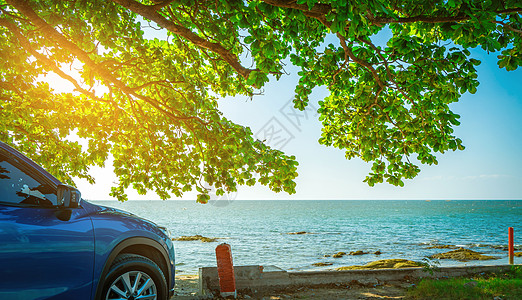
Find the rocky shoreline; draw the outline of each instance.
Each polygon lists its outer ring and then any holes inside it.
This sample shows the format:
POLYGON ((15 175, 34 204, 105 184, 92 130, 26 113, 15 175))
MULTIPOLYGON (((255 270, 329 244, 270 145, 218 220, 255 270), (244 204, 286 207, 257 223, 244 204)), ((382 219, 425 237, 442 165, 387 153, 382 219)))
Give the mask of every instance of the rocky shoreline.
MULTIPOLYGON (((437 265, 440 260, 452 260, 462 262, 476 261, 493 260, 502 259, 498 256, 486 255, 482 252, 475 251, 455 245, 432 245, 425 248, 426 249, 454 249, 447 252, 438 253, 427 256, 422 262, 418 262, 404 259, 391 259, 379 260, 367 263, 366 265, 356 265, 339 267, 334 270, 372 269, 387 268, 396 268, 415 267, 428 266, 431 264, 437 265)), ((342 251, 332 254, 327 254, 323 255, 323 258, 329 258, 331 257, 337 259, 349 255, 366 255, 368 254, 379 255, 383 253, 379 250, 374 252, 361 250, 355 250, 347 253, 342 251)), ((477 245, 482 248, 489 247, 493 249, 507 251, 507 246, 481 245, 477 245)), ((311 265, 315 267, 325 267, 333 265, 333 262, 319 262, 311 265)), ((516 252, 515 257, 522 257, 522 252, 516 252)), ((515 250, 522 250, 522 247, 515 247, 515 250)))
MULTIPOLYGON (((319 257, 320 261, 310 262, 309 268, 302 266, 297 270, 344 270, 361 269, 384 268, 394 268, 417 267, 422 266, 426 267, 442 265, 452 265, 451 261, 458 262, 497 260, 507 257, 507 245, 470 244, 465 247, 460 245, 442 244, 418 244, 421 249, 432 250, 436 249, 447 250, 436 253, 429 251, 422 257, 417 256, 412 260, 404 259, 399 255, 395 256, 390 253, 367 249, 355 250, 348 249, 344 251, 330 252, 319 257), (376 258, 382 254, 385 259, 371 261, 372 256, 376 258), (351 256, 359 256, 364 257, 361 259, 345 259, 351 256), (352 262, 352 265, 345 264, 342 262, 352 262), (356 264, 360 260, 362 264, 356 264), (473 251, 479 249, 483 251, 473 251)), ((182 236, 172 239, 176 241, 188 242, 197 241, 205 243, 218 242, 220 238, 212 237, 207 237, 198 234, 190 236, 182 236)), ((301 231, 287 232, 282 234, 301 236, 313 234, 313 232, 301 231)), ((514 250, 521 251, 522 247, 518 244, 514 250)), ((522 252, 516 252, 515 257, 522 257, 522 252)), ((184 273, 182 269, 180 273, 184 273)))
POLYGON ((431 255, 430 258, 439 259, 451 259, 464 262, 468 261, 477 260, 489 260, 500 259, 500 257, 484 255, 482 253, 463 248, 458 248, 460 249, 450 251, 448 252, 431 255))
MULTIPOLYGON (((351 283, 347 290, 345 285, 333 286, 315 287, 304 287, 294 290, 287 290, 271 293, 268 299, 289 299, 294 297, 305 298, 326 297, 331 298, 342 299, 355 297, 357 299, 375 299, 380 298, 393 299, 401 299, 405 297, 407 289, 416 284, 408 280, 393 285, 386 284, 371 286, 352 284, 351 283)), ((434 254, 426 257, 432 261, 415 261, 404 259, 385 259, 373 261, 362 265, 343 266, 329 269, 333 272, 339 271, 352 270, 389 269, 414 268, 437 268, 437 262, 441 260, 452 260, 460 262, 495 260, 501 257, 486 255, 484 253, 453 245, 434 245, 426 248, 430 249, 445 249, 449 251, 434 254)), ((173 299, 204 299, 205 297, 197 294, 197 290, 198 275, 177 275, 176 293, 173 299)), ((370 255, 379 255, 381 251, 373 251, 355 250, 347 253, 340 251, 332 255, 327 254, 322 257, 335 260, 345 256, 370 255)), ((331 262, 317 262, 311 266, 325 268, 335 264, 331 262)), ((203 241, 207 238, 198 235, 182 240, 195 241, 199 240, 203 241)), ((253 299, 247 295, 243 295, 238 299, 253 299)), ((522 257, 522 252, 516 252, 515 256, 522 257)))
POLYGON ((404 259, 386 259, 384 260, 380 260, 368 263, 362 266, 357 265, 355 266, 349 266, 336 268, 337 271, 350 270, 356 270, 379 269, 396 269, 403 268, 422 267, 422 264, 420 263, 404 259))
POLYGON ((171 240, 176 241, 199 241, 207 243, 212 242, 217 242, 218 240, 218 238, 212 238, 206 237, 199 235, 194 235, 192 236, 181 236, 177 238, 174 238, 171 240))

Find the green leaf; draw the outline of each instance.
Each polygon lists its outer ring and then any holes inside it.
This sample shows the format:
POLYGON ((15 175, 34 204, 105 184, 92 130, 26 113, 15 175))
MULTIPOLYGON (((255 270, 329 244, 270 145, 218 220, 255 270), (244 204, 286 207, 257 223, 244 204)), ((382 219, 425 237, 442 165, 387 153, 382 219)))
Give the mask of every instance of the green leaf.
POLYGON ((62 181, 73 184, 73 177, 93 181, 88 168, 103 165, 113 158, 114 172, 118 179, 110 193, 120 200, 127 200, 126 189, 133 187, 140 193, 154 191, 162 198, 179 197, 190 191, 198 191, 197 202, 208 202, 208 190, 202 186, 203 179, 214 187, 216 194, 236 190, 240 184, 253 185, 256 178, 275 192, 295 193, 296 159, 259 142, 250 129, 225 118, 217 103, 224 97, 244 96, 252 97, 273 78, 272 84, 288 84, 287 80, 275 81, 291 73, 296 75, 294 107, 309 113, 311 100, 319 100, 319 119, 322 125, 319 143, 338 148, 349 159, 356 158, 372 163, 372 173, 363 180, 370 186, 384 182, 399 186, 419 173, 419 167, 409 163, 409 156, 419 157, 419 164, 438 164, 433 153, 465 148, 452 134, 460 123, 451 109, 465 92, 476 93, 479 82, 476 68, 481 62, 471 57, 471 49, 479 47, 492 52, 500 51, 498 67, 511 71, 522 65, 519 35, 506 28, 520 28, 518 15, 496 13, 515 5, 490 2, 451 0, 440 2, 383 1, 365 2, 298 0, 299 10, 256 1, 220 1, 201 7, 192 2, 174 1, 156 14, 147 14, 123 2, 119 4, 112 1, 48 1, 10 2, 0 27, 0 79, 0 138, 45 166, 62 181), (45 75, 60 69, 65 80, 76 79, 77 90, 61 93, 56 82, 38 83, 45 75), (466 21, 433 23, 419 21, 393 22, 393 18, 422 16, 436 20, 462 14, 471 17, 466 21), (162 25, 166 35, 149 35, 148 22, 162 25), (388 37, 387 46, 382 49, 372 41, 383 32, 388 37), (316 92, 326 90, 326 99, 316 99, 316 92), (71 134, 77 134, 83 143, 71 142, 71 134), (35 20, 38 15, 39 25, 19 20, 35 20), (501 20, 507 25, 493 24, 490 20, 501 20))

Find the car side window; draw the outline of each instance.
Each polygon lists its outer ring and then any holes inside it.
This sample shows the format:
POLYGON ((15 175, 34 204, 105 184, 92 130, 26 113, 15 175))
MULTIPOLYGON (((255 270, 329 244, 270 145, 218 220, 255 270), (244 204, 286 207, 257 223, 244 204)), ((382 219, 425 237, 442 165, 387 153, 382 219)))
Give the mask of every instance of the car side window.
POLYGON ((22 204, 42 206, 53 206, 57 204, 56 195, 56 190, 48 184, 39 181, 25 171, 24 168, 19 168, 15 160, 7 158, 4 154, 0 153, 0 202, 5 202, 15 204, 22 204))

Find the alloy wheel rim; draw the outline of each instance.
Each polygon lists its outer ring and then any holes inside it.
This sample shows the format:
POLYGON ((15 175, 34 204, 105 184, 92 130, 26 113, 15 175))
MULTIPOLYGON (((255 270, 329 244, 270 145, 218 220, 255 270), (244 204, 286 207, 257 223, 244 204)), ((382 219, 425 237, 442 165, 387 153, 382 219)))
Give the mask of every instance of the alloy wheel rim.
POLYGON ((106 300, 119 300, 123 299, 134 300, 157 300, 157 290, 156 285, 152 278, 147 273, 140 271, 129 271, 116 278, 111 284, 107 292, 106 300))

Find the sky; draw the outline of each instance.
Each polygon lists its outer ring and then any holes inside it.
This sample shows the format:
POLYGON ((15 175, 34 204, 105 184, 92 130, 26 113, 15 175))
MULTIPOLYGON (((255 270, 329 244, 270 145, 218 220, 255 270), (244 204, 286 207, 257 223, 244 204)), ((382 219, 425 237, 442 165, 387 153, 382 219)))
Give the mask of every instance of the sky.
MULTIPOLYGON (((305 113, 294 110, 290 102, 294 95, 294 89, 298 81, 297 68, 290 66, 286 69, 290 74, 277 81, 273 78, 263 89, 263 94, 250 99, 245 96, 224 98, 219 101, 219 108, 227 118, 239 124, 250 127, 255 136, 261 140, 266 139, 268 144, 290 155, 295 155, 299 163, 296 193, 291 195, 284 193, 275 193, 262 185, 238 187, 238 192, 224 196, 231 200, 265 200, 288 199, 316 200, 329 199, 347 200, 358 199, 362 200, 393 199, 415 200, 504 199, 522 199, 522 69, 509 72, 498 68, 496 53, 488 54, 480 49, 473 49, 472 56, 482 61, 478 71, 480 85, 476 94, 464 94, 459 102, 451 105, 453 111, 461 116, 461 125, 455 128, 455 135, 463 140, 466 150, 437 155, 439 165, 421 165, 421 173, 412 180, 406 180, 404 187, 396 187, 385 183, 370 187, 363 181, 370 170, 371 165, 356 158, 351 160, 345 159, 343 150, 319 145, 321 126, 316 110, 320 106, 316 103, 328 95, 326 88, 316 88, 310 98, 310 105, 305 113)), ((111 185, 116 179, 109 166, 104 169, 94 167, 91 172, 97 182, 94 186, 82 180, 76 181, 84 199, 95 200, 108 200, 111 185)), ((153 192, 140 197, 134 190, 127 190, 130 200, 147 200, 160 199, 153 192)), ((186 193, 182 199, 189 200, 195 199, 195 193, 186 193)), ((385 41, 386 37, 384 32, 377 40, 385 41)))

